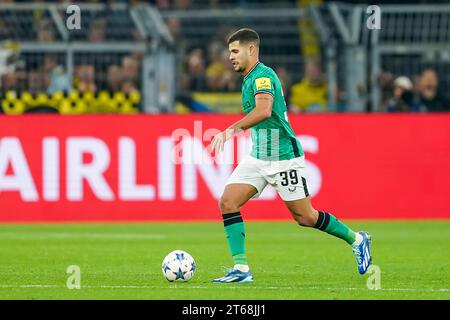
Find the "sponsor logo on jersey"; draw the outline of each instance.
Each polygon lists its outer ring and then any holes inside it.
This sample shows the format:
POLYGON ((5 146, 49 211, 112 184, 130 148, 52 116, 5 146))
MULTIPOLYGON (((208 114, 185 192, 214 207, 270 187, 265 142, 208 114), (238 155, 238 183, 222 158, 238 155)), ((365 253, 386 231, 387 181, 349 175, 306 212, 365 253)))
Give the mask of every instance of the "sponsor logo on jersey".
POLYGON ((256 90, 268 89, 268 90, 272 89, 270 78, 264 77, 262 78, 257 78, 255 81, 256 86, 256 90))

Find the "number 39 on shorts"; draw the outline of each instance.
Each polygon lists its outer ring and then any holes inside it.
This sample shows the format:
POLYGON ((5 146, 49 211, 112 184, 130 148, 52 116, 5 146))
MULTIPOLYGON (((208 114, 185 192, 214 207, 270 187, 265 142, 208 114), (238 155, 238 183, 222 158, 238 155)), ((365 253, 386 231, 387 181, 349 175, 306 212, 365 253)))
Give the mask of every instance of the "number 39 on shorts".
POLYGON ((289 170, 291 171, 281 172, 280 171, 280 175, 282 179, 281 184, 283 186, 293 185, 297 185, 299 181, 298 178, 297 171, 295 170, 289 170))

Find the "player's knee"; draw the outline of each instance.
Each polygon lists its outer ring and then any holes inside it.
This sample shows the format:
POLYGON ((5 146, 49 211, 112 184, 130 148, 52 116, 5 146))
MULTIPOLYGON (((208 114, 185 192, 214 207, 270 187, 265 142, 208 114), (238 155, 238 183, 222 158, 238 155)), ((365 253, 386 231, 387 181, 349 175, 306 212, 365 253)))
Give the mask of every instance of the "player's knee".
POLYGON ((238 212, 240 208, 239 207, 233 199, 227 196, 222 195, 222 196, 219 201, 219 207, 222 213, 229 213, 238 212))

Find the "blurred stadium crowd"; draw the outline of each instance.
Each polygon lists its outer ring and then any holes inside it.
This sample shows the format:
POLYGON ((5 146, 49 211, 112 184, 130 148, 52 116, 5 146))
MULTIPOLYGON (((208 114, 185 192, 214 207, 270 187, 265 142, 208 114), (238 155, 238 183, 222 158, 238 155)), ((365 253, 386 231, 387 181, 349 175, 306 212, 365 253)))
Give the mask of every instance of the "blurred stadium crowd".
MULTIPOLYGON (((25 18, 18 12, 16 17, 7 11, 0 11, 0 47, 14 53, 9 55, 0 49, 0 95, 2 102, 0 110, 15 110, 19 113, 37 111, 42 112, 83 113, 112 112, 135 113, 141 110, 141 75, 143 52, 135 51, 99 56, 94 58, 82 54, 75 57, 73 79, 68 76, 63 55, 56 53, 23 53, 20 49, 20 42, 50 43, 61 40, 57 31, 46 12, 36 9, 32 13, 30 26, 16 26, 11 22, 25 18)), ((215 37, 204 41, 202 45, 190 43, 183 33, 184 21, 169 15, 165 22, 175 41, 177 54, 177 96, 182 100, 194 92, 235 93, 240 91, 241 76, 233 71, 228 60, 228 50, 226 46, 226 36, 236 25, 217 30, 215 37)), ((389 70, 383 70, 379 79, 381 91, 382 110, 389 112, 425 112, 450 111, 449 88, 441 85, 439 72, 431 64, 413 75, 397 74, 389 70)), ((291 112, 328 112, 328 84, 322 60, 302 57, 299 49, 298 59, 303 61, 301 73, 282 63, 268 64, 274 68, 284 86, 285 96, 291 112)), ((71 34, 71 40, 98 43, 121 40, 142 41, 142 36, 134 26, 129 16, 110 11, 97 13, 91 16, 86 27, 71 34)), ((127 1, 106 1, 111 4, 121 3, 132 6, 148 2, 163 12, 186 10, 238 7, 245 8, 280 6, 296 6, 295 0, 282 2, 242 0, 210 1, 181 0, 127 1)), ((24 1, 0 0, 0 7, 4 4, 28 2, 24 1)), ((102 1, 75 1, 79 3, 105 3, 102 1)), ((336 94, 339 101, 342 93, 338 87, 336 94)), ((407 1, 411 3, 427 3, 427 1, 407 1)), ((377 3, 391 3, 394 1, 378 1, 377 3)), ((207 106, 196 110, 208 111, 207 106)), ((354 3, 365 3, 365 1, 348 1, 354 3)), ((67 1, 53 1, 57 3, 70 3, 67 1)), ((432 3, 447 3, 437 0, 432 3)), ((45 1, 32 1, 36 3, 45 1)))

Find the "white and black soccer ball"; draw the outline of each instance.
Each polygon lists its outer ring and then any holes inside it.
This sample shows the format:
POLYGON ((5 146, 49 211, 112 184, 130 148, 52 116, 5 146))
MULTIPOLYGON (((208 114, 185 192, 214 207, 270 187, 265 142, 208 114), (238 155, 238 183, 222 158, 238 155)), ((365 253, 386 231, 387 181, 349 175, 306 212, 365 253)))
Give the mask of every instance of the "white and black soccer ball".
POLYGON ((185 251, 181 250, 174 250, 167 255, 164 259, 162 265, 162 270, 163 274, 167 280, 171 282, 176 281, 184 282, 188 281, 192 279, 194 275, 196 266, 193 258, 190 254, 185 251))

